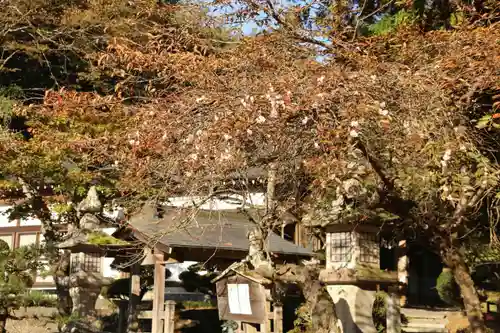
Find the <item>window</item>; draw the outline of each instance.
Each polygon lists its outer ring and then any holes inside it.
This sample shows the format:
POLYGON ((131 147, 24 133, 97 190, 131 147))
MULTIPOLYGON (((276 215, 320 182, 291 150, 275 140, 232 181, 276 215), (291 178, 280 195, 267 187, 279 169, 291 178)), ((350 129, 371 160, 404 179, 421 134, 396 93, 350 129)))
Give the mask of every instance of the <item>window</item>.
POLYGON ((101 254, 97 253, 86 253, 84 256, 83 270, 87 272, 101 273, 101 254))
POLYGON ((360 255, 360 262, 378 264, 379 262, 379 247, 378 238, 376 234, 370 233, 359 233, 360 255))
POLYGON ((80 271, 80 257, 79 253, 72 253, 71 256, 71 267, 70 272, 73 273, 80 271))
POLYGON ((27 234, 21 233, 19 234, 18 235, 18 247, 27 246, 37 244, 37 235, 36 233, 32 234, 27 234))
POLYGON ((351 260, 351 256, 353 247, 353 241, 351 232, 340 232, 336 233, 331 233, 331 262, 348 262, 351 260))
POLYGON ((71 255, 71 273, 75 273, 81 271, 97 273, 101 273, 101 269, 102 259, 101 254, 97 253, 75 253, 71 255))

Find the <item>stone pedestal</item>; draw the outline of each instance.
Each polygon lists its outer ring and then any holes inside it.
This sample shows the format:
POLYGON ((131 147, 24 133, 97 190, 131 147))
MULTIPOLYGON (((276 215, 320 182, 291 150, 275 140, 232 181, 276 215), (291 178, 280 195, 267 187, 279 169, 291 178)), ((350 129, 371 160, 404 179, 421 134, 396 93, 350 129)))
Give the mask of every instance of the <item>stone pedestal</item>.
POLYGON ((82 322, 87 324, 90 330, 100 330, 101 323, 97 319, 95 307, 96 303, 101 291, 102 286, 106 284, 107 279, 103 279, 101 275, 97 273, 89 273, 80 271, 80 272, 72 274, 69 279, 69 291, 73 304, 72 315, 82 322))
POLYGON ((364 290, 355 285, 328 285, 327 289, 335 304, 337 315, 342 325, 343 331, 345 333, 377 333, 372 317, 372 310, 376 292, 371 290, 364 290))
POLYGON ((100 288, 71 287, 69 291, 73 302, 73 308, 72 313, 80 318, 94 317, 96 316, 95 305, 100 293, 100 288))

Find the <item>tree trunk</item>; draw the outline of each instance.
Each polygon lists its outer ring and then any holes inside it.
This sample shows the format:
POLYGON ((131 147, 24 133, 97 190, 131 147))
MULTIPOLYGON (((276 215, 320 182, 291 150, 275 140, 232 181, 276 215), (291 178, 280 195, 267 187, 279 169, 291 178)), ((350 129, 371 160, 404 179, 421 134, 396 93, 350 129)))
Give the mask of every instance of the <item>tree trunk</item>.
POLYGON ((312 331, 315 333, 341 333, 340 329, 337 324, 338 320, 335 310, 335 305, 327 291, 318 279, 307 279, 303 285, 302 288, 303 293, 311 313, 312 331))
POLYGON ((6 310, 2 309, 1 311, 0 309, 0 333, 6 333, 6 324, 8 316, 8 314, 6 310))
POLYGON ((313 266, 300 266, 290 264, 281 266, 274 278, 283 283, 290 283, 297 284, 301 290, 306 302, 309 311, 312 324, 312 332, 317 333, 343 333, 339 325, 339 321, 335 309, 335 305, 331 297, 326 289, 319 279, 319 267, 313 266))
POLYGON ((468 319, 471 333, 486 333, 486 328, 483 317, 480 300, 470 273, 469 268, 462 255, 459 251, 454 249, 446 252, 445 255, 445 263, 452 269, 455 280, 459 287, 468 319))
POLYGON ((69 250, 59 255, 59 259, 56 265, 55 270, 54 279, 56 286, 56 290, 58 298, 58 306, 57 306, 59 315, 63 316, 67 316, 71 315, 72 309, 72 305, 73 307, 71 296, 70 297, 68 282, 69 284, 70 264, 70 254, 69 250))

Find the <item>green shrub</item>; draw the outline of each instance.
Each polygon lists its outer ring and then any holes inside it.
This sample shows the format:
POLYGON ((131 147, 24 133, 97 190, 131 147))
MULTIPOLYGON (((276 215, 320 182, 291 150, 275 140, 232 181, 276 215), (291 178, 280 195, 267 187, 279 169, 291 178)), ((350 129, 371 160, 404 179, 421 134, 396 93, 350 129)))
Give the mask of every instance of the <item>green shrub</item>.
POLYGON ((182 308, 189 310, 190 309, 200 309, 215 308, 215 304, 213 302, 209 301, 183 301, 182 304, 182 308))
MULTIPOLYGON (((376 293, 372 311, 372 317, 374 324, 376 328, 378 333, 386 332, 387 310, 387 299, 388 295, 385 291, 380 291, 376 293)), ((407 318, 401 313, 401 322, 404 324, 408 322, 407 318)))
POLYGON ((42 291, 33 290, 28 292, 27 292, 23 298, 23 305, 26 307, 57 307, 57 297, 53 295, 46 293, 42 291))
POLYGON ((306 303, 303 303, 295 310, 296 318, 294 322, 294 328, 291 330, 286 333, 298 333, 311 332, 312 328, 312 324, 310 312, 308 307, 306 303))
POLYGON ((372 314, 373 321, 378 333, 379 332, 385 332, 386 328, 387 303, 386 298, 387 300, 388 294, 385 292, 381 291, 376 293, 375 300, 373 305, 372 314))
POLYGON ((461 299, 458 285, 456 283, 453 274, 450 270, 443 270, 441 274, 438 277, 436 283, 436 288, 439 296, 442 301, 449 305, 453 306, 457 306, 461 304, 461 299))
POLYGON ((76 314, 73 313, 68 316, 63 316, 58 314, 55 319, 55 320, 60 328, 64 326, 72 323, 77 322, 82 320, 82 316, 81 318, 78 314, 76 314))
POLYGON ((368 26, 368 33, 372 35, 386 35, 395 32, 398 28, 409 25, 413 24, 416 18, 415 13, 402 10, 393 15, 389 14, 384 15, 382 18, 375 23, 368 26))

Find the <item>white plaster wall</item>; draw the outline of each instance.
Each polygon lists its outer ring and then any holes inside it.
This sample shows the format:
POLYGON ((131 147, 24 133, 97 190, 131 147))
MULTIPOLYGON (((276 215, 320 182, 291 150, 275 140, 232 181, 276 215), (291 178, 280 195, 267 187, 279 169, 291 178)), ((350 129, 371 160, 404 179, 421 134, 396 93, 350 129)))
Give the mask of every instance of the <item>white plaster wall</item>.
MULTIPOLYGON (((243 206, 240 202, 243 198, 246 206, 263 206, 265 203, 265 193, 253 193, 244 198, 242 196, 231 196, 236 200, 224 200, 216 199, 210 200, 200 206, 201 209, 220 210, 231 210, 239 208, 243 206)), ((177 207, 182 207, 191 206, 193 202, 200 202, 205 198, 199 197, 175 197, 170 199, 166 204, 177 207)))
POLYGON ((101 231, 109 235, 111 235, 118 229, 116 228, 102 228, 101 231))
POLYGON ((0 205, 0 227, 11 227, 16 226, 16 221, 9 221, 7 211, 11 206, 2 205, 1 207, 0 205))
POLYGON ((119 271, 112 268, 111 269, 111 264, 114 260, 114 258, 110 257, 105 257, 104 259, 103 257, 102 268, 103 269, 102 272, 103 276, 107 278, 112 278, 116 279, 120 277, 120 273, 119 271))
POLYGON ((29 217, 25 217, 20 220, 20 226, 37 226, 41 225, 41 221, 38 219, 29 217))
MULTIPOLYGON (((48 275, 42 274, 44 275, 38 274, 35 281, 37 282, 35 283, 54 283, 54 279, 52 275, 48 275)), ((48 264, 44 267, 44 270, 49 270, 50 268, 48 264)))
MULTIPOLYGON (((15 220, 11 221, 9 221, 7 211, 13 206, 4 205, 0 207, 0 227, 7 227, 16 226, 16 222, 15 220)), ((22 218, 20 222, 21 227, 22 226, 34 226, 41 225, 41 221, 37 219, 33 218, 22 218)))

